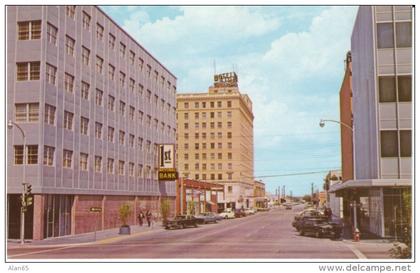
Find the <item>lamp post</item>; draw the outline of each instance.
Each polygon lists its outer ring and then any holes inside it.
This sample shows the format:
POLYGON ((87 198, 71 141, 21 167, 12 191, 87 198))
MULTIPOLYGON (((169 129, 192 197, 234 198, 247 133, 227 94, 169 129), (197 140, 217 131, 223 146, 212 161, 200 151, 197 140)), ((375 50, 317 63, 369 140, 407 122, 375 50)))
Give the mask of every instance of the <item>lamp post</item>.
POLYGON ((8 123, 8 129, 12 129, 14 126, 19 129, 22 135, 23 139, 23 176, 22 183, 23 187, 22 198, 21 211, 20 218, 21 216, 20 227, 20 244, 24 244, 25 220, 25 209, 26 209, 23 204, 24 204, 25 200, 26 184, 26 155, 26 136, 22 128, 17 124, 11 120, 9 120, 8 123))
MULTIPOLYGON (((332 122, 337 123, 352 131, 353 145, 353 178, 355 181, 356 177, 355 155, 354 157, 355 150, 355 143, 354 138, 355 140, 355 136, 354 134, 355 130, 354 126, 352 126, 340 121, 327 119, 321 119, 319 125, 322 129, 324 127, 326 122, 332 122)), ((353 208, 353 212, 354 220, 353 218, 354 224, 354 230, 358 230, 357 224, 358 226, 357 219, 357 203, 355 199, 351 205, 349 206, 353 208)))

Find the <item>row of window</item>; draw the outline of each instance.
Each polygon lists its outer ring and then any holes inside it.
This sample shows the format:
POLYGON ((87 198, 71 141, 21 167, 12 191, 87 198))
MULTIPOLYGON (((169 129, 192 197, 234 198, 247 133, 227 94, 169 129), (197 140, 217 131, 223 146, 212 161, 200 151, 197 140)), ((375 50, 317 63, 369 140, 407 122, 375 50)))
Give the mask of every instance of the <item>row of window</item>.
MULTIPOLYGON (((211 159, 212 160, 216 159, 216 154, 214 153, 210 153, 209 159, 211 159)), ((195 160, 199 160, 200 158, 200 154, 195 152, 194 157, 195 160)), ((206 160, 208 159, 207 157, 207 153, 202 153, 201 158, 201 159, 206 160)), ((190 158, 188 153, 184 153, 184 160, 189 160, 190 158)), ((222 153, 218 153, 217 155, 218 159, 222 159, 222 153)), ((228 153, 228 157, 232 157, 232 153, 228 153)), ((230 147, 231 149, 231 145, 229 145, 230 147)))
MULTIPOLYGON (((208 176, 206 175, 208 174, 203 173, 201 176, 202 180, 216 180, 216 174, 213 173, 208 176)), ((233 173, 227 173, 227 180, 232 180, 233 173)), ((217 174, 217 179, 219 180, 223 180, 223 174, 219 174, 221 173, 217 174)), ((200 174, 195 174, 194 177, 196 180, 200 180, 200 174)), ((187 178, 189 177, 189 173, 184 173, 185 178, 187 178)), ((231 192, 231 188, 230 191, 228 192, 231 192)), ((230 185, 229 187, 231 187, 230 185)))
MULTIPOLYGON (((35 21, 30 21, 18 22, 18 40, 33 40, 41 38, 41 23, 40 19, 35 21)), ((58 28, 49 22, 47 24, 47 41, 53 45, 57 45, 58 28)), ((157 84, 159 82, 163 89, 165 85, 170 92, 172 87, 175 93, 176 91, 176 87, 172 85, 170 81, 166 80, 164 76, 160 76, 158 71, 154 69, 153 77, 157 84)), ((65 50, 67 54, 74 57, 75 55, 75 50, 76 40, 72 37, 66 34, 65 37, 65 50)), ((82 46, 82 62, 87 65, 89 65, 90 51, 87 47, 82 46)), ((83 11, 82 21, 84 28, 89 30, 91 18, 89 14, 85 11, 83 11)), ((104 37, 104 27, 98 23, 96 25, 96 37, 99 41, 103 41, 104 37)), ((102 74, 103 58, 97 55, 96 58, 96 68, 98 73, 102 74)), ((113 34, 109 33, 108 44, 110 50, 115 50, 115 45, 116 39, 113 34)), ((120 57, 125 60, 127 48, 123 42, 120 42, 120 57)), ((129 50, 129 63, 134 66, 136 59, 135 53, 133 50, 129 50)), ((140 56, 138 59, 138 69, 143 73, 144 65, 144 61, 140 56)), ((149 78, 152 76, 152 68, 148 63, 146 66, 146 73, 149 78)), ((116 68, 110 64, 109 64, 110 68, 116 68)), ((69 12, 67 14, 75 14, 69 12)), ((121 73, 125 75, 122 71, 121 73)))
POLYGON ((395 101, 404 102, 412 102, 412 77, 408 75, 409 76, 380 76, 378 79, 379 98, 379 102, 397 102, 395 101))
MULTIPOLYGON (((15 165, 32 164, 38 164, 38 145, 27 145, 26 148, 27 155, 26 164, 24 161, 23 145, 16 145, 14 148, 14 161, 15 165)), ((118 175, 125 175, 126 166, 126 162, 122 160, 118 160, 117 171, 114 167, 116 161, 112 158, 107 158, 107 174, 113 174, 116 170, 118 175)), ((48 146, 44 146, 43 164, 47 166, 54 166, 55 151, 55 147, 48 146)), ((73 151, 63 149, 63 154, 62 163, 64 168, 73 168, 73 151)), ((137 171, 136 176, 144 178, 152 178, 151 166, 147 165, 144 169, 142 164, 137 164, 137 171)), ((89 155, 85 153, 80 153, 79 160, 79 167, 81 171, 89 171, 89 155)), ((102 156, 94 156, 94 171, 99 173, 103 171, 103 160, 102 156)), ((133 176, 135 175, 134 171, 135 163, 133 162, 128 162, 128 175, 133 176)))
MULTIPOLYGON (((215 129, 216 127, 215 128, 216 123, 214 122, 210 122, 209 124, 209 128, 211 129, 215 129)), ((201 124, 201 128, 203 129, 207 129, 207 124, 206 122, 202 122, 201 124)), ((195 121, 194 126, 195 129, 199 129, 200 127, 200 123, 195 121)), ((223 128, 222 123, 223 122, 217 122, 217 129, 219 129, 223 128)), ((232 128, 232 122, 227 122, 226 124, 226 128, 232 128)), ((184 129, 188 130, 189 128, 189 123, 184 123, 184 129)), ((230 138, 231 136, 229 137, 229 132, 228 134, 228 138, 230 138)))
MULTIPOLYGON (((207 117, 210 117, 211 119, 215 118, 216 113, 217 113, 217 118, 222 118, 222 112, 205 112, 201 112, 201 118, 203 119, 207 119, 207 117)), ((232 113, 231 111, 227 111, 226 113, 226 117, 228 118, 232 118, 232 113)), ((194 115, 195 119, 199 119, 200 117, 200 113, 198 112, 194 112, 194 115)), ((187 120, 189 119, 189 114, 190 113, 186 112, 184 114, 184 119, 187 120)))
MULTIPOLYGON (((217 157, 216 158, 216 153, 212 153, 208 154, 210 155, 208 159, 207 157, 207 153, 202 153, 201 158, 201 159, 205 160, 209 159, 212 160, 219 159, 217 160, 222 160, 223 158, 223 153, 217 153, 217 157)), ((233 158, 233 154, 230 152, 226 153, 226 159, 231 159, 233 158)), ((189 158, 189 156, 186 152, 184 155, 184 160, 188 160, 189 158)), ((199 153, 196 153, 195 155, 195 159, 198 160, 200 159, 199 153)))
POLYGON ((379 49, 388 48, 394 48, 394 36, 395 38, 395 44, 396 48, 412 47, 412 22, 398 22, 396 23, 377 23, 377 46, 379 49))
MULTIPOLYGON (((211 163, 209 164, 210 170, 215 170, 216 166, 216 164, 215 163, 211 163)), ((217 169, 220 170, 224 169, 223 168, 223 164, 222 163, 218 163, 217 165, 217 169)), ((203 162, 201 170, 207 170, 207 164, 203 162)), ((200 168, 199 163, 195 163, 194 168, 196 170, 200 170, 200 168)), ((184 164, 184 170, 189 170, 189 164, 185 163, 187 164, 184 164)), ((228 163, 227 166, 228 169, 232 169, 232 163, 228 163)))
MULTIPOLYGON (((16 104, 16 114, 15 118, 16 122, 37 122, 39 119, 39 103, 30 103, 28 104, 16 104)), ((45 111, 44 122, 51 125, 55 125, 56 113, 56 107, 55 107, 46 103, 45 107, 45 111)), ((64 111, 63 127, 68 130, 73 130, 74 126, 74 114, 68 111, 64 111)), ((80 119, 80 133, 83 135, 89 135, 89 119, 82 116, 80 119)), ((103 138, 103 124, 99 122, 95 122, 95 134, 96 138, 101 139, 103 138)), ((108 125, 108 131, 107 140, 110 142, 114 142, 115 129, 108 125)), ((125 145, 126 134, 124 130, 119 130, 119 144, 125 145)), ((135 137, 133 134, 129 134, 128 143, 130 147, 134 147, 134 143, 135 137)), ((143 150, 143 138, 139 137, 137 139, 139 148, 143 150)), ((150 152, 150 147, 151 141, 147 140, 146 142, 147 144, 146 149, 150 152)), ((168 135, 171 131, 170 126, 168 129, 168 135)), ((162 126, 163 131, 164 126, 162 126)))
MULTIPOLYGON (((36 80, 40 80, 40 62, 25 62, 23 63, 17 63, 17 81, 36 80)), ((160 107, 164 111, 175 113, 176 109, 172 107, 170 103, 161 98, 160 101, 158 96, 154 95, 153 102, 156 108, 160 107)), ((57 68, 47 63, 46 66, 46 81, 52 85, 56 85, 57 72, 57 68)), ((75 77, 68 73, 64 73, 64 90, 72 94, 74 91, 75 82, 75 77)), ((81 83, 81 97, 84 99, 89 100, 90 92, 90 84, 83 81, 81 83)), ((103 96, 103 91, 96 88, 95 99, 97 106, 102 106, 103 96)), ((109 95, 108 110, 114 111, 114 105, 115 97, 109 95)), ((147 103, 152 103, 152 92, 147 89, 146 97, 147 103)), ((143 86, 139 84, 138 92, 139 98, 143 98, 143 86)), ((120 101, 120 109, 124 110, 125 106, 125 102, 120 101)), ((134 81, 132 87, 130 82, 130 89, 134 94, 134 81)), ((134 110, 134 106, 130 106, 134 110)), ((124 111, 121 112, 124 116, 124 111)))
MULTIPOLYGON (((203 149, 207 149, 208 146, 211 149, 222 149, 223 147, 223 143, 219 142, 216 147, 216 143, 212 142, 213 143, 202 143, 201 148, 203 149)), ((200 147, 199 143, 194 143, 194 147, 196 150, 200 149, 200 147)), ((228 142, 227 144, 227 148, 232 149, 232 142, 228 142)))
MULTIPOLYGON (((209 135, 210 139, 215 139, 216 137, 216 133, 212 132, 210 132, 209 135)), ((183 135, 184 140, 189 140, 190 136, 189 133, 184 133, 184 137, 183 135)), ((207 139, 207 134, 206 132, 202 132, 201 134, 201 138, 203 139, 207 139)), ((221 132, 217 132, 217 138, 219 139, 223 138, 223 133, 221 132)), ((194 135, 194 139, 198 139, 200 138, 200 134, 196 132, 194 135)), ((233 143, 228 143, 228 147, 231 148, 231 144, 233 143)), ((221 146, 220 144, 217 145, 221 146)), ((227 134, 228 136, 230 135, 228 134, 227 134)), ((177 138, 178 140, 178 135, 177 138)))
MULTIPOLYGON (((201 108, 206 108, 207 106, 207 105, 211 108, 215 108, 215 106, 216 104, 218 108, 224 107, 222 106, 223 102, 221 101, 216 101, 218 102, 213 101, 207 102, 208 101, 204 101, 202 102, 201 103, 201 108)), ((195 109, 199 109, 200 107, 200 102, 194 102, 194 107, 195 109)), ((232 101, 227 101, 225 106, 229 108, 232 107, 232 101)), ((184 102, 184 107, 185 109, 189 109, 190 103, 188 102, 184 102)))

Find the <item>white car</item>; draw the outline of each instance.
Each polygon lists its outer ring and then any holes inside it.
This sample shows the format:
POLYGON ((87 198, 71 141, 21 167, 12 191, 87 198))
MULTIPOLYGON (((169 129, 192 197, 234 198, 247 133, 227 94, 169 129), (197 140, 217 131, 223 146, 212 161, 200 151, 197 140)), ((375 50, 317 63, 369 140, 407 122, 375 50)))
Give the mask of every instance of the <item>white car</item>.
POLYGON ((235 213, 231 210, 227 210, 219 214, 219 216, 224 218, 225 219, 231 219, 235 218, 235 213))
POLYGON ((251 215, 255 214, 255 211, 253 209, 249 208, 247 209, 244 210, 244 211, 246 215, 251 215))

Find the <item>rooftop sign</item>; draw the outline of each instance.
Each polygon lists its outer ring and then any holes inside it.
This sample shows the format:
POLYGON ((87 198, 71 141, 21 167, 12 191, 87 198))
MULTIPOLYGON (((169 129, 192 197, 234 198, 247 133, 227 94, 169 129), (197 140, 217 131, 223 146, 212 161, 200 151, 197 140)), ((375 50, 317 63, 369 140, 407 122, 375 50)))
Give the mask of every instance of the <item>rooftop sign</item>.
POLYGON ((228 72, 230 73, 226 73, 218 74, 214 75, 214 86, 217 87, 238 87, 238 78, 236 73, 234 72, 228 72))

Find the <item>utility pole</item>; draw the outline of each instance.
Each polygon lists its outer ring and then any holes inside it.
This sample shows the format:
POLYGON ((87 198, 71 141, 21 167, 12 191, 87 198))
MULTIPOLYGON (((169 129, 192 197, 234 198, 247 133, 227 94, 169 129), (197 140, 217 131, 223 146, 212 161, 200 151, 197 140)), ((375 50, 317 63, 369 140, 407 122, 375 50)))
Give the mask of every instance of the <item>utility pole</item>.
POLYGON ((313 197, 314 187, 314 183, 311 183, 311 200, 313 204, 313 197))
POLYGON ((283 186, 283 197, 285 200, 286 196, 286 188, 284 184, 283 186))

